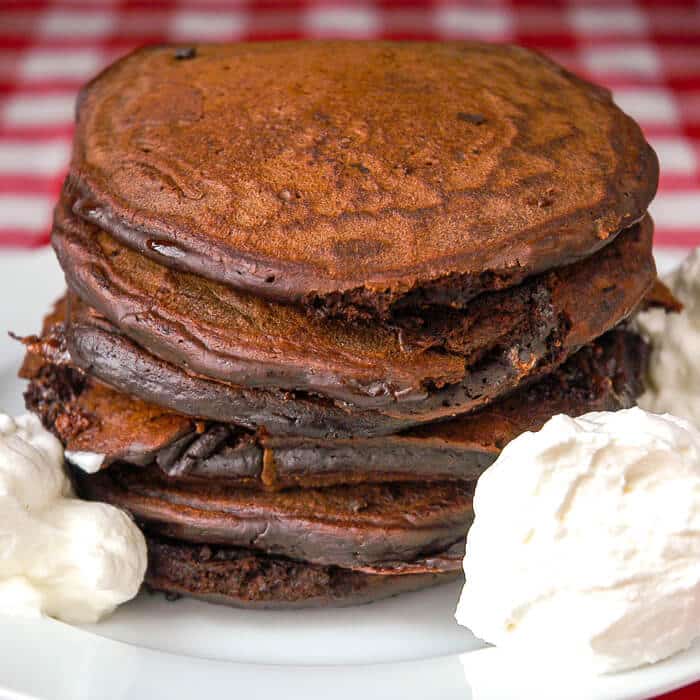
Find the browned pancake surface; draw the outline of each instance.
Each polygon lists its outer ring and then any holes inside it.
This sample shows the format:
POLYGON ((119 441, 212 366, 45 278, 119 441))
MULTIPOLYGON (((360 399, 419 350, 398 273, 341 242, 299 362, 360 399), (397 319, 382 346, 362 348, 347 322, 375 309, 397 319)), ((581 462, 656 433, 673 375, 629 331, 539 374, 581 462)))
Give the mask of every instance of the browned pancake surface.
POLYGON ((537 430, 551 416, 561 412, 574 416, 593 410, 612 410, 630 406, 642 389, 641 377, 647 353, 643 340, 629 331, 615 330, 574 355, 554 373, 474 413, 393 436, 373 438, 325 439, 267 435, 220 423, 202 423, 108 388, 45 350, 51 338, 59 338, 55 313, 47 317, 42 339, 28 339, 28 355, 21 375, 31 380, 25 396, 28 409, 38 414, 46 427, 56 433, 69 451, 87 450, 104 454, 103 467, 120 460, 138 464, 155 463, 170 476, 224 480, 238 485, 276 490, 281 488, 325 486, 339 483, 423 480, 474 480, 495 458, 500 448, 524 430, 537 430))
POLYGON ((244 547, 314 563, 360 569, 375 566, 391 566, 395 561, 403 565, 441 552, 464 539, 472 518, 472 488, 465 484, 437 482, 431 483, 360 484, 269 493, 229 487, 210 480, 194 482, 169 478, 155 468, 114 465, 92 476, 73 469, 79 494, 86 499, 106 502, 127 509, 150 532, 190 542, 244 547))
POLYGON ((293 42, 197 46, 190 59, 178 60, 176 47, 163 46, 141 49, 116 63, 86 87, 80 96, 70 189, 80 194, 77 210, 132 246, 166 263, 277 299, 298 300, 354 291, 369 307, 380 304, 372 295, 385 295, 384 303, 434 280, 459 275, 438 292, 447 297, 453 288, 463 300, 480 291, 518 283, 524 276, 592 254, 612 236, 642 217, 657 185, 657 161, 637 125, 614 105, 608 92, 575 77, 542 56, 518 47, 477 43, 293 42))
POLYGON ((461 311, 436 312, 425 334, 418 330, 411 335, 380 324, 353 326, 336 321, 311 319, 301 309, 264 300, 193 275, 172 271, 120 245, 110 236, 74 219, 64 206, 59 206, 52 239, 72 290, 147 351, 187 371, 240 386, 310 392, 360 408, 377 409, 394 416, 431 410, 438 416, 467 411, 494 398, 546 367, 555 366, 574 350, 613 327, 636 307, 656 277, 651 251, 652 225, 648 218, 618 236, 613 243, 584 261, 535 277, 517 287, 479 297, 461 311), (490 376, 482 382, 481 372, 490 376))

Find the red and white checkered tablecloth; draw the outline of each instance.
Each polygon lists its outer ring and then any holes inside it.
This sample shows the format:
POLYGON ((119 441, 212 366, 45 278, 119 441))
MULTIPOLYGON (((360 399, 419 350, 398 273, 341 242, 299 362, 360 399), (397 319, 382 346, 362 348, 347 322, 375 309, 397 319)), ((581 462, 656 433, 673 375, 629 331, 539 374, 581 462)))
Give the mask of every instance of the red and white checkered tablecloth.
POLYGON ((75 93, 80 85, 117 56, 143 43, 176 41, 261 40, 275 38, 336 37, 418 39, 471 38, 515 42, 544 51, 571 69, 612 88, 619 104, 640 122, 662 162, 660 189, 651 209, 657 224, 656 242, 665 246, 700 246, 700 2, 677 0, 616 0, 592 2, 529 0, 483 0, 474 4, 450 1, 358 2, 283 0, 152 0, 0 0, 0 246, 40 246, 47 242, 51 211, 68 161, 75 93))
MULTIPOLYGON (((657 245, 687 247, 700 245, 700 2, 688 0, 600 0, 596 2, 528 0, 485 0, 468 3, 448 0, 355 2, 295 0, 0 0, 0 247, 36 247, 47 243, 51 212, 69 159, 74 100, 78 87, 113 59, 144 43, 344 37, 350 38, 439 39, 471 38, 514 42, 544 51, 569 68, 612 89, 620 106, 639 121, 661 160, 660 189, 651 209, 657 224, 657 245)), ((700 684, 666 697, 676 700, 700 698, 700 684)))

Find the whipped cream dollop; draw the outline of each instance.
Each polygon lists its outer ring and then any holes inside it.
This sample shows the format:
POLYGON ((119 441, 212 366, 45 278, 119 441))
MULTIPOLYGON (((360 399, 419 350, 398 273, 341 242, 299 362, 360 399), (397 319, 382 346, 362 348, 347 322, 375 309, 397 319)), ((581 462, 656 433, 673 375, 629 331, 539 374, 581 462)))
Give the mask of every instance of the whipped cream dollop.
POLYGON ((63 451, 61 443, 42 426, 36 416, 29 414, 14 418, 0 413, 0 614, 39 616, 46 615, 74 623, 94 622, 112 611, 118 605, 135 596, 144 578, 147 560, 146 545, 142 534, 127 514, 107 504, 85 502, 75 498, 63 467, 63 451))
POLYGON ((510 442, 478 481, 474 499, 475 520, 469 532, 464 563, 466 581, 455 617, 478 637, 504 649, 547 658, 548 662, 600 672, 616 671, 654 662, 688 647, 700 633, 700 431, 686 421, 670 415, 657 415, 634 408, 617 412, 594 412, 575 419, 561 414, 550 419, 538 433, 526 432, 510 442))
POLYGON ((651 353, 646 379, 647 389, 637 402, 645 409, 659 413, 668 412, 686 418, 700 428, 700 248, 694 250, 677 269, 663 279, 684 306, 681 313, 667 313, 664 309, 655 308, 639 313, 636 318, 637 329, 651 341, 651 353))
POLYGON ((86 451, 74 451, 66 450, 64 454, 66 459, 75 466, 90 474, 98 472, 101 468, 104 462, 105 458, 104 454, 86 451))

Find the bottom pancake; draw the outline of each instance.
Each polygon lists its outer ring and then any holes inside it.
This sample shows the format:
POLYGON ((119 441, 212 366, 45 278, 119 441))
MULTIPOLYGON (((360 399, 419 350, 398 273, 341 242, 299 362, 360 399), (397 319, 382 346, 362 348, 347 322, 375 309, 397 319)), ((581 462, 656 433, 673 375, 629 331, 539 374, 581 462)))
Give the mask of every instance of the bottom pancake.
POLYGON ((320 566, 267 555, 240 548, 188 544, 147 535, 149 561, 145 584, 153 589, 167 593, 195 597, 210 602, 239 607, 266 608, 291 608, 345 606, 366 603, 402 593, 421 589, 455 580, 462 574, 459 570, 436 573, 422 573, 406 575, 381 575, 349 570, 331 566, 320 566))

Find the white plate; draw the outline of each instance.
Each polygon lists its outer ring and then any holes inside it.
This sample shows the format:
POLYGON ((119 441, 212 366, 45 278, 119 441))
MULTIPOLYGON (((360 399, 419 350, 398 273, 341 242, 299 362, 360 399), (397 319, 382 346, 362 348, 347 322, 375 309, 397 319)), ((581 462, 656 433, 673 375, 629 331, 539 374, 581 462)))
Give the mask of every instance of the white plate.
MULTIPOLYGON (((491 648, 485 648, 467 630, 456 625, 452 616, 461 585, 452 584, 369 605, 349 609, 281 612, 236 610, 188 600, 169 603, 163 597, 144 594, 118 610, 112 618, 98 625, 75 628, 50 620, 0 619, 0 697, 70 700, 165 698, 176 700, 224 691, 228 697, 329 699, 400 698, 404 700, 451 699, 551 698, 620 699, 645 698, 700 678, 700 645, 659 665, 634 672, 599 678, 558 676, 553 660, 514 660, 491 648)), ((14 376, 23 351, 3 333, 7 328, 23 334, 35 332, 50 301, 62 293, 62 276, 49 251, 0 255, 0 408, 13 414, 22 410, 22 384, 14 376)), ((678 255, 666 254, 663 267, 677 261, 678 255)))

